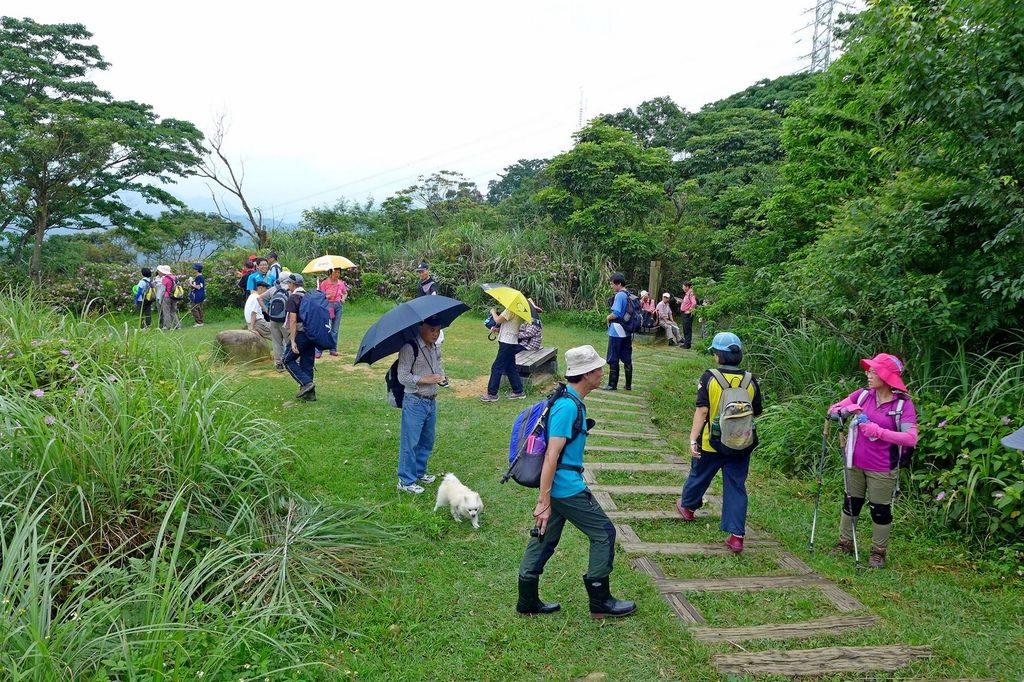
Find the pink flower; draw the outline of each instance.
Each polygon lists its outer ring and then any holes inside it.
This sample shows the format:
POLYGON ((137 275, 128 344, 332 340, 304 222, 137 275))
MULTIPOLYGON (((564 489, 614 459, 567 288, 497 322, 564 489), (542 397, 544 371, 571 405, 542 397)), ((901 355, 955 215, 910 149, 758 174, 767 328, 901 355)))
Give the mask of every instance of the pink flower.
POLYGON ((69 356, 71 355, 71 351, 67 349, 62 349, 61 348, 60 353, 65 356, 69 356))
POLYGON ((39 398, 43 397, 46 393, 41 389, 36 389, 31 392, 32 397, 33 396, 39 398))
POLYGON ((44 419, 44 421, 46 425, 51 426, 55 424, 56 422, 56 418, 51 415, 47 415, 44 419))
POLYGON ((1001 420, 1003 425, 1005 426, 1009 426, 1012 422, 1012 418, 1008 416, 1003 416, 1001 420))
POLYGON ((946 493, 944 492, 939 492, 935 497, 936 502, 937 501, 941 501, 946 498, 946 493))
POLYGON ((937 428, 941 429, 945 427, 947 424, 948 419, 947 421, 945 419, 938 423, 937 428))
POLYGON ((39 346, 42 342, 41 340, 33 340, 30 345, 34 347, 35 347, 39 346))

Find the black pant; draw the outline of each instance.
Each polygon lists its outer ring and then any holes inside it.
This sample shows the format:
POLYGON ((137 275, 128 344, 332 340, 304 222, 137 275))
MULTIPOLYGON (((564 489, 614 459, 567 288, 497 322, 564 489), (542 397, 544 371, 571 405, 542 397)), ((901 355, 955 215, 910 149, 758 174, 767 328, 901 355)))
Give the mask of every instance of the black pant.
POLYGON ((608 336, 607 364, 615 369, 620 361, 627 367, 632 367, 632 334, 625 337, 618 337, 608 336))
POLYGON ((498 354, 492 365, 487 391, 489 395, 498 395, 502 373, 508 376, 511 388, 514 393, 523 393, 523 385, 516 366, 516 355, 523 349, 519 344, 499 343, 498 354))
POLYGON ((683 343, 684 348, 690 348, 692 344, 692 328, 693 320, 692 313, 682 313, 682 321, 683 343))
POLYGON ((148 328, 152 322, 152 301, 138 301, 136 304, 136 313, 140 318, 140 328, 148 328))

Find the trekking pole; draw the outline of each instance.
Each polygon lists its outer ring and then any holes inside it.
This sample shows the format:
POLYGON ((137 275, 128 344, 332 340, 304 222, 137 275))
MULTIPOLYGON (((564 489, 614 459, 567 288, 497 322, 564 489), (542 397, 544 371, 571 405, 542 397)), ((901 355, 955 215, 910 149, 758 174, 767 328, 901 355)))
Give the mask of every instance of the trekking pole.
POLYGON ((813 556, 817 521, 819 512, 820 500, 823 484, 823 479, 830 427, 831 415, 825 420, 822 432, 822 446, 816 473, 817 473, 817 485, 810 537, 809 546, 809 553, 813 556))
MULTIPOLYGON (((852 537, 855 562, 855 571, 859 573, 862 568, 859 558, 859 554, 857 536, 857 526, 858 516, 851 515, 852 523, 852 537)), ((844 495, 847 500, 851 499, 849 493, 849 485, 848 481, 849 473, 849 468, 844 465, 844 495)))

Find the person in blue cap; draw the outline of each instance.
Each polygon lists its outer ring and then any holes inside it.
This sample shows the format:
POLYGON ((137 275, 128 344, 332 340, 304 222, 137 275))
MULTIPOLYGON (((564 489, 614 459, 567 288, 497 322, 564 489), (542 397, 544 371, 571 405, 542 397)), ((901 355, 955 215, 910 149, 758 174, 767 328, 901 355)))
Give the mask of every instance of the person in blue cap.
POLYGON ((743 355, 741 341, 734 333, 720 332, 714 338, 710 349, 714 354, 719 367, 704 372, 698 382, 696 404, 690 435, 691 468, 680 498, 676 503, 676 511, 686 522, 695 521, 695 511, 703 505, 703 496, 720 469, 723 477, 723 500, 720 529, 730 535, 724 543, 733 554, 742 552, 748 501, 745 483, 748 475, 750 454, 758 443, 752 419, 763 412, 761 392, 757 381, 751 373, 740 369, 743 355))

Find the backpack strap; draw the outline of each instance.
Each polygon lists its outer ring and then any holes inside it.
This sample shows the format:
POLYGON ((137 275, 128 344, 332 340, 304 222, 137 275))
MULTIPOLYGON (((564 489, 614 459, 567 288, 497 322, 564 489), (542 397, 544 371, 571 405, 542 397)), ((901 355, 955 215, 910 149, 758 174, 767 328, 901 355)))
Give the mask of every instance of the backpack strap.
POLYGON ((870 392, 866 389, 861 389, 860 393, 856 399, 856 403, 858 406, 862 406, 866 400, 870 392))
POLYGON ((745 371, 742 379, 738 387, 748 391, 753 379, 753 376, 751 372, 745 371))
POLYGON ((567 470, 582 474, 585 468, 578 466, 563 464, 562 460, 566 447, 577 439, 582 433, 586 433, 586 428, 583 421, 584 407, 582 402, 566 390, 565 384, 561 384, 553 391, 551 399, 542 417, 545 432, 547 432, 547 420, 550 414, 550 410, 559 399, 564 398, 570 399, 577 406, 577 414, 572 425, 572 435, 566 442, 559 454, 556 469, 567 470))
MULTIPOLYGON (((733 387, 731 385, 728 381, 724 376, 721 371, 715 368, 709 369, 709 371, 713 377, 723 390, 727 390, 733 387)), ((747 377, 745 375, 744 379, 747 377)))

